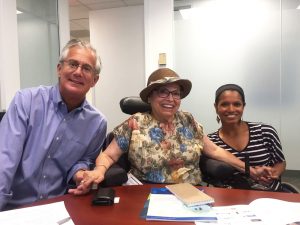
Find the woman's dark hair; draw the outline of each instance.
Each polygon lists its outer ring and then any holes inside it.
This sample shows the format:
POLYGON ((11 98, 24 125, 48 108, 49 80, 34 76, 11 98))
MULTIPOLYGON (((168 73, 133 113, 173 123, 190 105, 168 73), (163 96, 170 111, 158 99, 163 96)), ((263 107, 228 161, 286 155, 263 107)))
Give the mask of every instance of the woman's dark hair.
POLYGON ((245 97, 243 89, 238 85, 234 84, 226 84, 221 86, 216 90, 215 97, 215 104, 218 104, 219 98, 219 97, 224 91, 229 90, 237 91, 240 95, 242 99, 244 105, 246 104, 245 101, 245 97))

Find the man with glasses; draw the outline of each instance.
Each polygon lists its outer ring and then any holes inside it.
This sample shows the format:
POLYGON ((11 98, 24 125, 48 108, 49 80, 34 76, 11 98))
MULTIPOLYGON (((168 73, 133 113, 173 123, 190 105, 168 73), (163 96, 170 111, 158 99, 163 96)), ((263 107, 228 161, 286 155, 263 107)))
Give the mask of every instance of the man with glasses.
POLYGON ((0 178, 0 210, 12 209, 21 205, 56 196, 63 195, 67 190, 69 182, 73 180, 78 186, 83 178, 84 171, 89 169, 97 156, 106 136, 107 121, 104 115, 89 104, 86 100, 86 94, 98 81, 101 68, 101 63, 96 51, 90 44, 77 40, 71 40, 63 49, 57 66, 58 84, 54 86, 41 86, 18 91, 0 124, 0 178))
MULTIPOLYGON (((143 101, 150 104, 151 108, 150 112, 136 113, 113 130, 114 138, 106 150, 99 155, 96 160, 96 168, 92 171, 85 171, 83 177, 83 181, 78 188, 80 191, 75 190, 71 192, 76 195, 89 188, 92 183, 99 183, 104 179, 104 175, 106 171, 123 153, 127 152, 129 161, 131 165, 131 173, 143 182, 160 183, 180 183, 187 182, 195 185, 199 185, 201 181, 201 172, 199 166, 200 157, 202 153, 206 154, 212 158, 224 161, 233 166, 240 171, 245 171, 245 164, 240 160, 227 151, 219 147, 209 140, 203 131, 202 127, 193 117, 190 113, 179 110, 182 99, 188 95, 191 89, 192 84, 189 80, 180 78, 173 70, 166 68, 162 68, 153 72, 148 79, 147 86, 140 92, 140 96, 143 101)), ((265 172, 264 168, 250 168, 251 176, 256 177, 265 172)))

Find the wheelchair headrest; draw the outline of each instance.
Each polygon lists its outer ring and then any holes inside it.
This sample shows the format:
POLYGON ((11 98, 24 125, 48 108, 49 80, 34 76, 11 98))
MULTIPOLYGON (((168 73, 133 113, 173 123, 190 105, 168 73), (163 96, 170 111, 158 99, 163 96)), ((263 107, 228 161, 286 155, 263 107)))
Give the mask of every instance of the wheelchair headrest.
POLYGON ((138 112, 144 112, 151 111, 151 106, 148 104, 142 101, 140 97, 134 96, 130 97, 126 97, 122 99, 121 99, 120 103, 120 107, 123 113, 130 114, 130 115, 134 114, 138 112))
POLYGON ((5 111, 1 111, 0 114, 0 121, 1 121, 5 113, 5 111))

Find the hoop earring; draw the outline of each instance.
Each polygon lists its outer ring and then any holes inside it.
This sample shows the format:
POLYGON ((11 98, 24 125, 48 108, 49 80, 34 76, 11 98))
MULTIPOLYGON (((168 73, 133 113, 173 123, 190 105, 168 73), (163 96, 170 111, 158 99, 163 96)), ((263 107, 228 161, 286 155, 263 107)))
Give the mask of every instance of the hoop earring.
POLYGON ((220 118, 217 114, 216 120, 219 125, 220 122, 220 118))

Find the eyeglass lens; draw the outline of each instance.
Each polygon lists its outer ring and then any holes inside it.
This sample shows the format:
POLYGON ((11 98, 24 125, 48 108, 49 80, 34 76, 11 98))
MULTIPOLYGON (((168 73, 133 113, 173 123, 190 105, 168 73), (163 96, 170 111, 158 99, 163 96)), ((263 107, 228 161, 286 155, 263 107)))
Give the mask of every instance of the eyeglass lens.
POLYGON ((174 91, 170 91, 166 88, 161 88, 157 90, 158 96, 162 98, 167 98, 171 93, 173 98, 179 100, 177 99, 181 99, 181 95, 180 91, 176 90, 174 91))
POLYGON ((78 61, 70 59, 70 60, 65 61, 67 64, 69 68, 69 69, 74 71, 78 69, 78 67, 81 67, 82 72, 85 74, 93 74, 94 72, 94 71, 93 67, 88 64, 81 64, 80 66, 80 63, 78 61))

